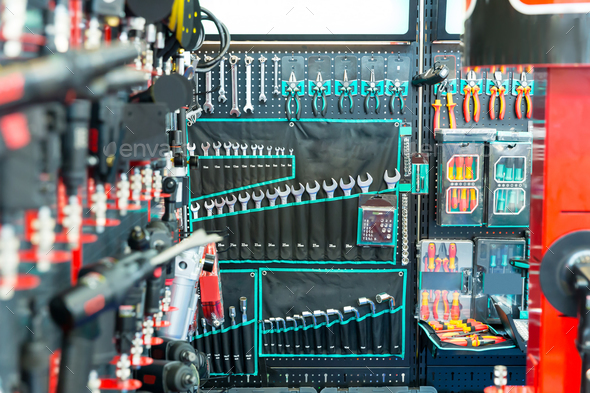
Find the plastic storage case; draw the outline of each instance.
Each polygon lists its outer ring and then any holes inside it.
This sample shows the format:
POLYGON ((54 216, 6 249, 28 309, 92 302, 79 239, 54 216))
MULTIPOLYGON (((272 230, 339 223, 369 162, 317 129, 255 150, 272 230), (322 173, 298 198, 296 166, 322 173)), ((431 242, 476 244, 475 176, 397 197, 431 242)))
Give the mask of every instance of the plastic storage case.
POLYGON ((495 130, 487 129, 476 130, 472 129, 437 129, 435 133, 438 144, 438 200, 437 223, 442 226, 480 226, 484 224, 484 160, 485 142, 491 140, 495 134, 495 130))
POLYGON ((532 147, 530 133, 505 133, 499 132, 497 141, 491 142, 489 148, 489 167, 488 209, 487 223, 489 227, 524 226, 529 225, 530 207, 530 191, 532 167, 531 163, 532 157, 532 147))
POLYGON ((465 240, 427 240, 420 241, 420 288, 421 294, 418 306, 418 318, 427 321, 445 321, 471 318, 471 283, 473 263, 473 242, 465 240))
POLYGON ((491 238, 475 238, 475 244, 476 248, 474 268, 474 305, 475 319, 490 323, 500 323, 496 310, 490 300, 490 295, 503 295, 503 303, 511 307, 514 314, 518 315, 518 308, 523 306, 526 301, 525 277, 527 272, 511 266, 510 259, 517 258, 525 258, 526 243, 525 239, 491 238))

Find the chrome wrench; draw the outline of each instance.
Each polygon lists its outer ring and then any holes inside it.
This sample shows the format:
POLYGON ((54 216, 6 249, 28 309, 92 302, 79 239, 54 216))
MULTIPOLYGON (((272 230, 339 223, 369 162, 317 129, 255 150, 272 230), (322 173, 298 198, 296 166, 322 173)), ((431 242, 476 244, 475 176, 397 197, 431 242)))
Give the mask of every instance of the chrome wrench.
POLYGON ((280 91, 278 85, 278 63, 280 59, 276 54, 275 54, 273 58, 272 59, 274 63, 274 87, 273 94, 276 95, 280 95, 280 91))
MULTIPOLYGON (((205 75, 205 81, 206 99, 205 103, 203 105, 203 110, 207 113, 211 114, 214 112, 214 108, 212 104, 212 92, 211 94, 212 85, 211 72, 213 71, 208 71, 205 75)), ((205 56, 205 61, 208 62, 212 60, 213 60, 213 58, 209 56, 205 56)))
POLYGON ((260 90, 259 101, 262 102, 266 102, 267 100, 264 90, 265 90, 265 65, 267 58, 262 55, 261 55, 259 59, 260 63, 260 90))
POLYGON ((218 100, 220 103, 224 103, 227 101, 225 87, 225 63, 226 57, 223 57, 220 62, 219 64, 220 70, 219 81, 220 79, 220 84, 218 100))
POLYGON ((238 78, 238 73, 237 64, 240 60, 238 56, 232 55, 231 54, 230 59, 232 79, 232 107, 229 113, 231 117, 233 115, 239 118, 241 114, 239 110, 238 103, 238 90, 237 86, 238 78))
POLYGON ((253 57, 247 55, 245 56, 246 72, 246 104, 243 109, 245 113, 253 113, 254 109, 251 102, 251 65, 254 59, 253 57))

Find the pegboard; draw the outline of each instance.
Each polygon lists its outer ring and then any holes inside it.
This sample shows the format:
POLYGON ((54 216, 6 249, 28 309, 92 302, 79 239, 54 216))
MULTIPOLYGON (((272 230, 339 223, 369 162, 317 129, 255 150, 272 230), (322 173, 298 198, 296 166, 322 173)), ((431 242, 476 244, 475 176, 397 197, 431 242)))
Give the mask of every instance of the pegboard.
MULTIPOLYGON (((467 367, 439 366, 430 367, 426 373, 426 385, 435 387, 439 393, 477 393, 482 392, 484 388, 493 385, 493 376, 494 366, 475 366, 471 365, 467 367)), ((508 367, 508 385, 524 385, 526 382, 526 372, 525 367, 508 367)))
MULTIPOLYGON (((387 57, 391 56, 410 57, 412 66, 409 74, 414 75, 416 42, 409 45, 381 45, 335 44, 330 46, 310 43, 305 45, 297 44, 283 44, 271 45, 241 43, 231 45, 224 68, 224 88, 226 92, 227 101, 223 104, 218 101, 218 90, 220 83, 220 71, 218 67, 211 72, 212 84, 212 101, 215 111, 211 114, 203 113, 201 118, 228 119, 236 117, 228 115, 232 107, 231 66, 228 56, 235 55, 241 58, 237 64, 238 72, 238 105, 242 119, 285 118, 285 102, 287 97, 272 94, 274 83, 274 65, 272 59, 275 55, 281 58, 285 56, 304 56, 305 89, 306 94, 301 97, 301 118, 354 119, 399 119, 405 122, 411 122, 416 112, 414 105, 416 89, 408 89, 408 96, 404 98, 406 102, 403 114, 399 114, 399 103, 396 103, 395 114, 391 114, 388 107, 390 97, 385 95, 380 97, 380 113, 376 114, 372 109, 366 114, 363 107, 364 97, 360 93, 353 97, 355 109, 353 113, 349 113, 347 101, 342 115, 338 110, 338 97, 334 93, 334 58, 339 55, 355 56, 358 60, 357 77, 360 85, 361 57, 366 56, 381 56, 385 58, 385 67, 387 71, 387 57), (308 87, 308 60, 311 55, 329 55, 332 59, 331 64, 332 72, 330 76, 323 76, 324 81, 331 79, 332 94, 326 97, 327 107, 326 117, 313 115, 312 108, 312 99, 308 87), (251 102, 254 109, 254 113, 246 113, 243 109, 246 104, 246 66, 244 60, 246 55, 254 58, 251 67, 251 102), (264 91, 267 99, 265 103, 259 101, 261 78, 261 64, 259 60, 262 54, 266 59, 264 77, 264 91)), ((205 101, 205 74, 201 73, 197 74, 198 80, 199 102, 202 108, 205 101)), ((199 54, 200 58, 216 53, 217 47, 204 46, 199 54)), ((278 81, 279 91, 281 88, 282 63, 278 60, 278 81)), ((316 80, 313 75, 310 80, 316 80)))
MULTIPOLYGON (((427 238, 449 238, 472 239, 479 236, 494 237, 523 237, 526 228, 513 227, 501 228, 448 226, 442 227, 436 224, 438 179, 437 174, 437 150, 432 127, 434 111, 431 105, 435 100, 434 87, 428 89, 429 99, 425 105, 429 113, 428 120, 424 125, 426 130, 423 148, 423 152, 430 154, 430 190, 435 190, 428 196, 427 215, 425 224, 428 228, 427 238)), ((484 94, 480 94, 480 121, 476 123, 472 120, 467 124, 462 114, 463 96, 457 92, 453 98, 456 105, 455 110, 456 128, 493 128, 499 130, 528 131, 529 120, 523 115, 523 119, 517 119, 514 110, 515 97, 508 92, 505 94, 506 106, 505 118, 501 122, 499 119, 493 120, 489 119, 488 106, 490 97, 484 94)), ((432 44, 432 51, 429 58, 433 65, 435 56, 456 56, 457 86, 460 86, 461 68, 461 61, 462 57, 459 45, 447 44, 432 44)), ((449 123, 445 95, 440 98, 443 105, 441 109, 441 128, 447 128, 449 123)), ((499 100, 496 99, 496 111, 499 107, 499 100)))

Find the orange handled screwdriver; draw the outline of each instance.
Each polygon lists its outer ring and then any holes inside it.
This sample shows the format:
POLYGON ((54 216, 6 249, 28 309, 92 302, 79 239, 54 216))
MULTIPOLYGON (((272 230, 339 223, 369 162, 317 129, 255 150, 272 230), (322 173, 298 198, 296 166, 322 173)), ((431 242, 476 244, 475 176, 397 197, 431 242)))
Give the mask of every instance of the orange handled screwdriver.
POLYGON ((442 293, 444 310, 443 319, 445 321, 449 319, 449 307, 448 296, 448 292, 447 290, 443 290, 442 293))
POLYGON ((476 194, 476 190, 475 189, 471 189, 471 195, 470 202, 471 200, 470 209, 473 210, 474 210, 477 204, 476 194))
POLYGON ((454 180, 455 178, 454 170, 455 162, 454 157, 449 161, 448 172, 448 177, 450 180, 454 180))
POLYGON ((460 207, 460 211, 465 212, 468 210, 468 204, 467 193, 467 189, 463 188, 464 189, 461 189, 460 207))
POLYGON ((429 271, 433 272, 435 267, 434 260, 435 262, 436 247, 434 243, 429 243, 428 248, 428 271, 429 271))
POLYGON ((422 304, 420 310, 420 318, 423 320, 428 320, 430 315, 428 307, 428 291, 423 291, 422 294, 422 304))
POLYGON ((465 179, 469 180, 473 180, 474 178, 474 174, 473 169, 474 157, 472 156, 468 156, 470 157, 466 157, 464 162, 465 164, 465 179))
POLYGON ((455 158, 456 172, 456 180, 464 180, 463 173, 464 173, 463 170, 465 159, 464 157, 460 156, 459 156, 455 158))
POLYGON ((452 191, 451 203, 452 209, 457 209, 458 207, 458 195, 457 188, 453 188, 452 191))
POLYGON ((460 294, 456 291, 453 293, 453 297, 451 309, 451 320, 458 320, 460 317, 460 307, 459 298, 460 294))
POLYGON ((435 293, 435 297, 433 305, 433 318, 437 320, 438 320, 438 307, 440 299, 441 293, 441 291, 440 290, 436 290, 435 293))
POLYGON ((450 262, 449 264, 449 268, 451 271, 455 271, 456 267, 455 265, 456 253, 457 252, 455 243, 451 243, 449 246, 449 258, 450 262))

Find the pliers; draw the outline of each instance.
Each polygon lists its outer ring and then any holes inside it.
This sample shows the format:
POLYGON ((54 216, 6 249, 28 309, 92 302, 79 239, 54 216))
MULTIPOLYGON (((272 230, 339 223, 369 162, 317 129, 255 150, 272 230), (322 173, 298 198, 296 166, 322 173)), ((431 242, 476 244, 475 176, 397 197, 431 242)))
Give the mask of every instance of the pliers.
POLYGON ((293 98, 296 103, 295 116, 298 121, 300 118, 300 100, 298 94, 300 90, 298 86, 300 84, 296 80, 295 73, 292 71, 290 75, 286 90, 287 92, 287 98, 285 104, 285 110, 287 118, 290 122, 293 118, 293 114, 291 111, 291 105, 293 98))
POLYGON ((474 104, 473 119, 476 123, 479 122, 480 116, 480 106, 479 93, 480 89, 476 79, 476 75, 474 71, 469 71, 467 74, 467 84, 463 87, 464 94, 463 111, 466 124, 469 123, 471 119, 470 104, 471 97, 473 98, 474 104))
POLYGON ((403 95, 403 90, 401 87, 401 83, 399 79, 395 79, 392 86, 390 86, 390 90, 392 93, 392 95, 389 102, 389 109, 391 114, 393 115, 394 113, 395 97, 399 98, 400 104, 400 114, 403 114, 404 106, 405 105, 403 95))
POLYGON ((496 117, 495 112, 495 107, 496 95, 499 99, 500 103, 500 109, 498 115, 498 120, 503 120, 505 113, 505 93, 506 89, 503 85, 502 78, 502 72, 496 71, 493 75, 493 81, 492 79, 493 86, 490 87, 491 96, 489 102, 489 109, 490 117, 493 121, 496 117))
POLYGON ((453 101, 453 95, 448 86, 448 82, 449 81, 445 80, 440 83, 437 90, 435 102, 431 105, 435 108, 434 120, 433 125, 433 133, 436 128, 440 128, 440 114, 442 105, 440 99, 441 93, 446 93, 447 107, 449 115, 449 128, 456 128, 456 123, 454 111, 454 107, 457 105, 453 101))
POLYGON ((315 84, 312 88, 314 94, 312 100, 312 109, 314 116, 317 116, 318 114, 317 98, 321 96, 322 103, 322 107, 321 112, 324 117, 327 111, 326 98, 326 93, 325 95, 326 88, 320 72, 318 72, 316 79, 313 83, 315 84))
POLYGON ((352 96, 352 88, 348 79, 347 72, 345 69, 343 78, 342 85, 339 89, 340 93, 340 97, 338 103, 338 108, 340 113, 342 114, 344 110, 344 100, 347 96, 349 103, 349 107, 350 105, 349 112, 352 114, 354 111, 354 102, 352 96))
POLYGON ((374 97, 376 102, 375 107, 375 114, 379 114, 380 109, 379 90, 375 81, 375 74, 374 69, 371 69, 369 85, 366 89, 367 94, 364 101, 364 107, 366 114, 369 114, 369 103, 370 97, 374 97))
POLYGON ((526 117, 530 119, 532 114, 532 102, 530 96, 531 87, 528 83, 526 75, 526 72, 522 72, 520 76, 520 84, 516 89, 518 93, 515 104, 516 114, 517 118, 520 119, 522 118, 521 103, 524 94, 527 109, 526 113, 526 117))

